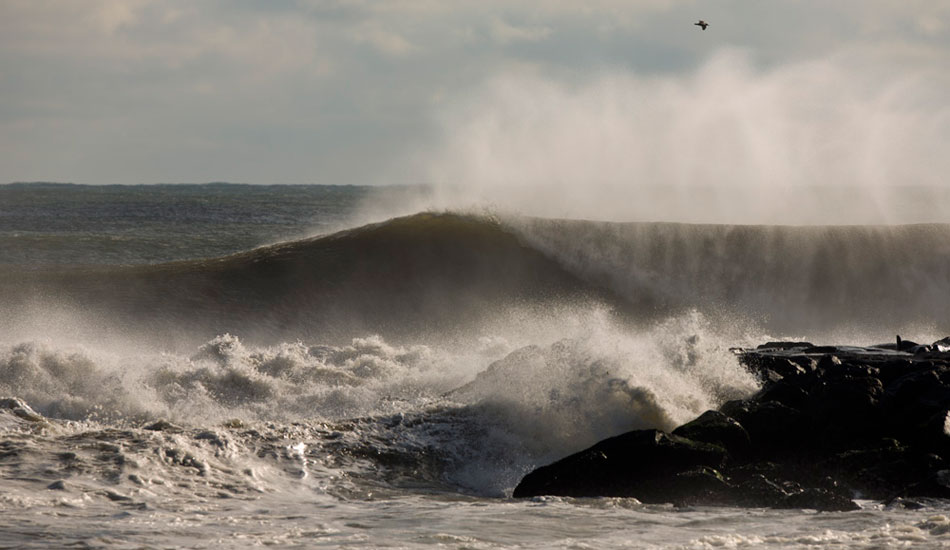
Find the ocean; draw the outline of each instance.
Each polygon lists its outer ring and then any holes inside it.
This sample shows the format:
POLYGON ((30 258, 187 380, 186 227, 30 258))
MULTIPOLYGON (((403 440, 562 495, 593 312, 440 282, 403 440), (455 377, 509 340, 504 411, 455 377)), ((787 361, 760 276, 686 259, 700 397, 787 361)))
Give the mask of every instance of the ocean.
POLYGON ((751 396, 761 386, 729 350, 783 338, 860 346, 906 338, 928 343, 950 334, 950 224, 934 221, 888 225, 748 225, 569 219, 477 208, 422 208, 428 190, 415 187, 263 186, 231 184, 99 186, 36 183, 0 185, 0 548, 585 548, 950 548, 950 503, 933 499, 917 510, 858 499, 861 511, 830 512, 643 504, 634 499, 510 498, 523 474, 613 435, 639 428, 671 429, 730 399, 751 396))

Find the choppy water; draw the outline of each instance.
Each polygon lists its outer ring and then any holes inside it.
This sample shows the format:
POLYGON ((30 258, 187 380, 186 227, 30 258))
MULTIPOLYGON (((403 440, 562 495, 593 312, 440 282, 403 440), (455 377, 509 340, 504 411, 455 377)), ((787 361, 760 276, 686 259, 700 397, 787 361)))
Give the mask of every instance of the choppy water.
POLYGON ((950 331, 947 316, 950 226, 815 228, 621 224, 445 214, 417 215, 335 233, 381 193, 384 204, 401 194, 367 188, 211 186, 107 187, 25 185, 0 188, 0 398, 0 465, 0 547, 91 547, 114 548, 223 547, 682 548, 939 548, 950 545, 950 505, 937 501, 918 511, 864 502, 860 512, 828 513, 641 505, 633 499, 510 499, 510 491, 526 471, 619 432, 642 427, 671 428, 724 401, 754 392, 758 385, 727 350, 787 334, 825 342, 843 335, 873 341, 898 331, 925 340, 950 331))

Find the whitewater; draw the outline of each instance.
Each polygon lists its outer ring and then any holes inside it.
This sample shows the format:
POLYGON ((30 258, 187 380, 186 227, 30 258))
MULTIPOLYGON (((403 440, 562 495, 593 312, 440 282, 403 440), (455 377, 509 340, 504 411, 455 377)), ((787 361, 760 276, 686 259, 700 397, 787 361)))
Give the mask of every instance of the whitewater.
POLYGON ((510 498, 523 474, 608 437, 637 428, 671 429, 727 401, 752 395, 761 384, 729 350, 783 338, 865 345, 893 340, 895 333, 927 343, 950 334, 950 224, 813 226, 590 221, 478 210, 403 208, 405 215, 381 216, 366 204, 417 204, 419 188, 205 185, 115 186, 24 184, 0 188, 0 548, 193 548, 227 547, 512 548, 941 548, 950 546, 950 502, 928 501, 919 510, 862 500, 856 513, 645 505, 633 499, 510 498))

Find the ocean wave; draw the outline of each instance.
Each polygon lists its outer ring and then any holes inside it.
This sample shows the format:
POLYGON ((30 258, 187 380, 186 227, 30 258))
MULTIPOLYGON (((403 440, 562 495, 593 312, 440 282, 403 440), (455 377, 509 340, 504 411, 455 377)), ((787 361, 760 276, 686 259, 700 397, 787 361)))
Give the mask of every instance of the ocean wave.
POLYGON ((228 331, 259 342, 299 338, 341 342, 364 333, 406 337, 464 331, 510 306, 611 300, 609 294, 588 284, 540 252, 522 244, 515 234, 490 219, 450 214, 421 214, 325 236, 276 245, 222 258, 123 268, 60 269, 41 273, 5 273, 0 288, 0 303, 14 314, 9 324, 28 324, 31 316, 49 319, 51 310, 136 332, 153 339, 182 338, 192 344, 228 331))
POLYGON ((670 312, 697 309, 727 319, 744 318, 766 330, 824 340, 837 337, 850 341, 890 339, 899 331, 937 337, 950 331, 950 252, 950 224, 927 224, 888 226, 756 226, 665 223, 617 223, 519 218, 512 220, 511 227, 529 246, 541 251, 590 284, 609 289, 638 311, 670 312))
MULTIPOLYGON (((370 483, 422 483, 484 494, 506 494, 528 469, 620 431, 644 427, 669 428, 733 398, 748 395, 759 387, 756 379, 739 365, 727 347, 738 335, 722 335, 697 312, 669 319, 633 333, 602 309, 581 315, 566 311, 561 319, 522 318, 527 332, 519 337, 512 325, 500 334, 480 334, 469 346, 395 345, 378 336, 359 337, 344 345, 285 343, 269 346, 250 345, 230 334, 218 336, 187 353, 139 353, 28 341, 0 349, 0 395, 14 396, 53 423, 79 423, 66 431, 173 429, 190 433, 230 433, 242 426, 264 433, 299 428, 310 434, 301 440, 322 462, 326 452, 340 459, 333 464, 370 483), (549 333, 536 332, 547 321, 549 333)), ((253 453, 253 440, 240 453, 253 453)))
POLYGON ((950 225, 789 227, 598 222, 423 213, 329 235, 271 246, 223 258, 124 268, 60 269, 42 273, 6 272, 0 290, 0 305, 7 313, 8 334, 38 317, 49 319, 52 311, 84 319, 76 325, 111 325, 159 339, 186 339, 191 345, 229 331, 259 343, 298 338, 342 342, 360 334, 374 333, 404 341, 468 333, 489 323, 512 307, 601 304, 636 324, 695 309, 709 316, 746 319, 776 333, 812 336, 850 330, 849 340, 889 337, 900 331, 938 337, 950 331, 946 312, 950 307, 950 225))

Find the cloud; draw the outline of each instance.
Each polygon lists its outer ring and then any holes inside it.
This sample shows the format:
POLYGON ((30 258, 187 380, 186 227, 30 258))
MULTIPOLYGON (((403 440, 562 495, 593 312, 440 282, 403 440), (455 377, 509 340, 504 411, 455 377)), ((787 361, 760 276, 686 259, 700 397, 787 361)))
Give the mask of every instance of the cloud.
POLYGON ((371 45, 380 53, 390 56, 398 57, 408 55, 417 49, 410 41, 398 33, 383 27, 377 23, 364 23, 353 30, 352 33, 353 40, 358 43, 366 43, 371 45))
POLYGON ((491 34, 494 40, 502 44, 507 44, 515 42, 537 42, 546 39, 553 33, 550 27, 528 26, 517 26, 497 18, 492 21, 491 28, 491 34))
MULTIPOLYGON (((886 87, 894 74, 907 81, 919 66, 926 72, 946 61, 950 43, 946 28, 950 7, 938 2, 873 0, 847 0, 804 7, 798 0, 752 3, 743 0, 634 2, 619 0, 510 2, 503 0, 297 0, 281 2, 150 0, 6 0, 0 8, 0 181, 44 178, 91 182, 238 180, 343 183, 401 183, 419 181, 439 172, 450 178, 450 161, 406 161, 431 154, 443 159, 461 154, 428 145, 447 133, 446 147, 462 145, 446 125, 454 119, 462 135, 471 136, 473 122, 451 112, 486 107, 490 91, 523 76, 524 85, 555 102, 533 104, 528 96, 520 100, 526 113, 542 111, 556 102, 574 108, 573 95, 594 96, 594 81, 604 93, 624 94, 630 81, 640 90, 658 79, 688 99, 700 67, 716 52, 736 48, 750 53, 744 70, 753 76, 744 80, 761 94, 770 73, 848 52, 886 87), (691 25, 700 16, 714 22, 705 34, 691 25)), ((863 92, 853 96, 859 101, 882 101, 900 119, 900 93, 888 99, 863 92)), ((497 96, 494 111, 526 126, 543 124, 506 111, 497 96)), ((562 119, 587 124, 576 133, 598 133, 575 108, 562 119)), ((619 99, 603 100, 614 109, 638 110, 619 99)), ((531 174, 530 166, 512 166, 511 179, 531 174)), ((552 111, 545 114, 554 133, 563 131, 552 111)), ((925 84, 909 86, 918 95, 925 84)), ((644 119, 656 116, 640 108, 644 119)))

